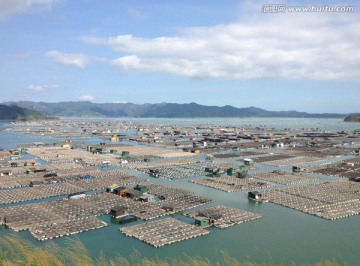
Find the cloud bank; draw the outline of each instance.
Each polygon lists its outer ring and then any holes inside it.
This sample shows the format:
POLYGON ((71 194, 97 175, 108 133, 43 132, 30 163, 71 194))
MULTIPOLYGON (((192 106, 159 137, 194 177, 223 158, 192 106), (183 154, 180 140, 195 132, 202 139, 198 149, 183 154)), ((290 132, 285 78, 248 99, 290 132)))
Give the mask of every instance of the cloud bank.
POLYGON ((84 41, 89 44, 106 46, 120 53, 120 57, 110 60, 111 64, 124 71, 158 72, 198 79, 237 79, 241 80, 266 78, 328 80, 358 80, 360 76, 360 52, 358 45, 360 38, 360 19, 357 13, 346 14, 308 13, 266 14, 260 12, 233 24, 205 27, 187 28, 177 36, 164 36, 156 38, 142 38, 131 35, 121 35, 107 38, 85 37, 84 41))
POLYGON ((40 92, 53 90, 58 88, 58 86, 56 85, 28 85, 25 89, 34 93, 36 93, 40 92))
POLYGON ((49 51, 44 55, 47 57, 49 57, 53 59, 58 63, 68 65, 72 65, 80 68, 84 68, 86 65, 90 63, 90 59, 88 56, 81 54, 72 54, 62 53, 58 51, 49 51))
POLYGON ((85 96, 81 96, 77 98, 78 100, 83 101, 93 101, 97 98, 96 97, 88 95, 83 95, 85 96))

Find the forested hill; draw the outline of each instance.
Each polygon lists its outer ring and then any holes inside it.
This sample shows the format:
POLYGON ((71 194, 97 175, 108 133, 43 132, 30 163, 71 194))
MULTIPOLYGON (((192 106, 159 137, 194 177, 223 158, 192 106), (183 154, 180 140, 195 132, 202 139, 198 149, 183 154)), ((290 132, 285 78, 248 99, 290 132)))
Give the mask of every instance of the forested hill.
POLYGON ((106 103, 78 102, 65 102, 51 103, 39 102, 21 101, 19 102, 9 102, 4 104, 11 105, 16 105, 25 108, 35 110, 49 116, 78 117, 149 117, 172 118, 185 118, 208 117, 285 117, 324 118, 345 118, 347 114, 324 113, 320 114, 312 114, 304 112, 290 111, 269 111, 255 107, 237 108, 229 105, 221 106, 207 106, 194 103, 187 103, 183 104, 171 103, 145 104, 123 103, 106 103))
POLYGON ((352 114, 348 116, 344 119, 344 122, 360 122, 360 114, 352 114))
POLYGON ((37 111, 25 108, 24 108, 14 105, 9 106, 1 104, 3 105, 0 105, 0 120, 13 121, 20 121, 39 120, 50 119, 50 117, 48 117, 41 113, 37 111))

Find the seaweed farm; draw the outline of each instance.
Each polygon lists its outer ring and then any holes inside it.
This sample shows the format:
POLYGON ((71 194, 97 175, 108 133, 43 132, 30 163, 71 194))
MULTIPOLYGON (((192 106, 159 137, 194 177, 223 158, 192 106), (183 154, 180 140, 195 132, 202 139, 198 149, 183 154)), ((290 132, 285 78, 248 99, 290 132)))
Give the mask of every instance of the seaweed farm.
POLYGON ((53 241, 62 245, 68 239, 79 238, 94 255, 103 252, 110 257, 118 253, 129 255, 135 248, 150 258, 165 258, 182 254, 193 256, 214 256, 218 250, 224 249, 239 260, 249 256, 257 262, 267 261, 270 252, 274 264, 309 263, 334 257, 352 265, 357 261, 354 247, 360 245, 360 237, 353 233, 360 220, 360 191, 359 130, 325 130, 315 127, 300 127, 294 122, 292 129, 283 121, 283 127, 243 124, 238 119, 236 124, 202 124, 203 120, 186 121, 138 120, 87 120, 64 119, 55 121, 2 123, 0 134, 7 137, 14 136, 12 143, 4 143, 0 155, 0 232, 6 234, 13 233, 32 241, 39 246, 53 241), (300 244, 309 257, 305 259, 294 253, 300 244), (316 252, 318 245, 325 247, 323 253, 316 252), (348 246, 339 250, 339 245, 348 246))

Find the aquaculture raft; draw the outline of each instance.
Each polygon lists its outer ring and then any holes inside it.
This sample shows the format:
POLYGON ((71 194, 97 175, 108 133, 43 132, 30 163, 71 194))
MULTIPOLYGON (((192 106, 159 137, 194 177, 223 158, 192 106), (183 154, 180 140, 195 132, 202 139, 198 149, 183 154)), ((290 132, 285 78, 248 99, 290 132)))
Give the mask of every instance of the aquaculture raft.
POLYGON ((191 212, 186 215, 195 219, 199 217, 207 218, 211 221, 209 224, 221 229, 246 222, 263 217, 258 214, 250 212, 245 211, 240 209, 232 208, 227 206, 219 205, 221 206, 216 206, 191 212))
POLYGON ((209 231, 187 223, 177 220, 173 218, 166 218, 164 219, 148 222, 141 224, 122 228, 119 230, 127 236, 136 238, 157 248, 166 245, 181 241, 188 239, 193 238, 204 235, 209 234, 209 231))
POLYGON ((267 201, 294 209, 326 219, 331 220, 347 217, 360 214, 360 183, 344 180, 337 181, 317 184, 312 184, 287 188, 270 190, 262 192, 262 200, 267 201))
POLYGON ((227 192, 233 192, 241 190, 249 190, 270 187, 274 185, 263 182, 256 181, 250 178, 246 178, 226 177, 220 177, 218 178, 207 178, 203 179, 191 180, 190 182, 213 188, 227 192))

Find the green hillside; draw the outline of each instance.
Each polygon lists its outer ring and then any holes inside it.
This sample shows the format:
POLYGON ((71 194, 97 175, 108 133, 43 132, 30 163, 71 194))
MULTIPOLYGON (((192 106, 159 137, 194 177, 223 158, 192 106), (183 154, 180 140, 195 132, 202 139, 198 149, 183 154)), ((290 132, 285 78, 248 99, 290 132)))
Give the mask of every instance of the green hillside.
POLYGON ((348 116, 344 119, 344 122, 360 122, 360 114, 352 114, 348 116))
POLYGON ((39 120, 56 119, 53 117, 48 117, 37 111, 25 108, 22 108, 15 105, 8 106, 6 105, 0 105, 0 120, 11 121, 28 121, 39 120))
POLYGON ((152 117, 175 118, 215 117, 288 117, 295 118, 299 117, 304 118, 339 118, 343 119, 347 114, 324 113, 318 114, 313 114, 304 112, 292 111, 271 111, 251 106, 252 107, 237 108, 229 105, 221 106, 207 106, 198 104, 193 102, 181 104, 175 103, 138 104, 130 103, 97 103, 82 101, 84 102, 60 102, 56 103, 32 102, 20 101, 22 102, 12 102, 4 103, 9 106, 16 105, 25 108, 35 110, 49 116, 76 117, 152 117))

